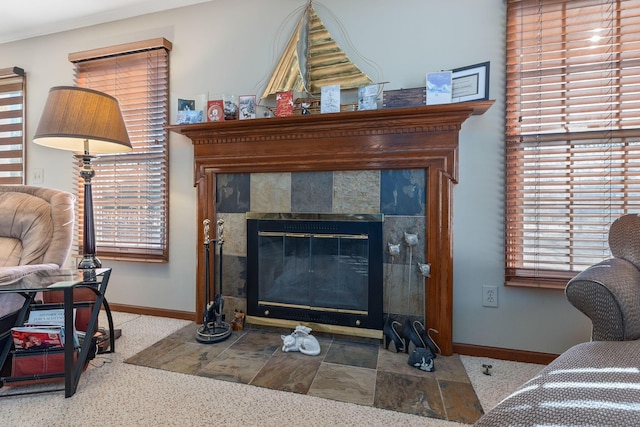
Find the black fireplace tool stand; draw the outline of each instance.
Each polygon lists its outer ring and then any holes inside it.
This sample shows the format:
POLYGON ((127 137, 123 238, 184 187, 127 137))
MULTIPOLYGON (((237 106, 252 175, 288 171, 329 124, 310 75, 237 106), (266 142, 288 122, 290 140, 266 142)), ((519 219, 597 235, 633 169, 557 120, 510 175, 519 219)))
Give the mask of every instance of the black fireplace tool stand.
MULTIPOLYGON (((205 269, 205 308, 203 316, 203 324, 197 329, 196 336, 196 340, 201 343, 210 344, 220 342, 226 340, 231 334, 232 330, 230 324, 223 320, 223 315, 224 299, 222 295, 222 280, 223 246, 224 241, 223 234, 223 226, 224 222, 221 218, 217 222, 217 239, 209 239, 209 230, 210 220, 206 219, 203 221, 204 229, 205 269), (210 268, 211 262, 210 243, 217 244, 219 253, 219 293, 215 294, 215 281, 211 279, 210 268), (211 295, 215 295, 212 301, 210 298, 211 295)), ((214 257, 215 255, 215 246, 214 248, 214 257)))

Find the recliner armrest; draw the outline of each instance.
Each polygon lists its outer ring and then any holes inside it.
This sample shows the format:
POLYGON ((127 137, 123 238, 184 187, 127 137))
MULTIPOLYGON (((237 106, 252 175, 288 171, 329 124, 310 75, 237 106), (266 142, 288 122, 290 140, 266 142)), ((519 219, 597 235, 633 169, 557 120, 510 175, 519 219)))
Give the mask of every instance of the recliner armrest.
POLYGON ((45 271, 51 271, 60 269, 59 265, 53 264, 28 264, 26 265, 12 266, 0 267, 0 287, 4 283, 8 283, 13 282, 20 279, 29 274, 34 273, 45 271))
POLYGON ((580 273, 568 282, 565 288, 565 294, 570 303, 590 318, 593 327, 592 334, 592 341, 615 341, 634 340, 640 338, 640 271, 631 262, 617 258, 612 258, 601 262, 592 266, 580 273))
MULTIPOLYGON (((0 267, 0 289, 3 283, 6 284, 14 282, 29 274, 43 271, 58 270, 59 266, 52 264, 35 264, 31 265, 13 266, 4 267, 0 267)), ((20 309, 24 302, 24 298, 18 294, 10 293, 0 294, 0 317, 13 313, 20 309)))

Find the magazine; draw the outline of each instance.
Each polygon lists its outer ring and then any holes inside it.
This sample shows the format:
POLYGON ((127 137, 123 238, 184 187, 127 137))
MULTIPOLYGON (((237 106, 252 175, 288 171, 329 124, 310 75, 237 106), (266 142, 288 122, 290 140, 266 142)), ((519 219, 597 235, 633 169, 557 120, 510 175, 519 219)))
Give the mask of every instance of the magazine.
MULTIPOLYGON (((50 309, 48 310, 31 310, 27 321, 25 326, 28 325, 52 325, 63 326, 65 321, 64 316, 64 309, 50 309)), ((75 322, 76 308, 74 309, 73 316, 75 322)))
MULTIPOLYGON (((12 328, 12 336, 16 350, 35 350, 61 347, 65 344, 64 309, 52 309, 50 310, 33 310, 29 313, 29 317, 24 326, 12 328)), ((75 346, 79 345, 79 339, 74 327, 72 338, 75 346)), ((76 309, 73 310, 74 324, 75 320, 76 309)))
POLYGON ((55 348, 61 348, 64 343, 64 338, 63 327, 47 326, 43 327, 33 326, 25 326, 21 327, 16 327, 12 328, 12 337, 16 350, 37 350, 55 348))

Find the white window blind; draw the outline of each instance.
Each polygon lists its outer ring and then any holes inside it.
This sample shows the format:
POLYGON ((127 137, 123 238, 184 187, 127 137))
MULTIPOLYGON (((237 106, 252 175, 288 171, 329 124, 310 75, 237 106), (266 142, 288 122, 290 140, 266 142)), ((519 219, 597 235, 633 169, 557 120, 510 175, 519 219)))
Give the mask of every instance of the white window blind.
POLYGON ((17 67, 0 69, 0 185, 17 185, 25 183, 25 109, 26 77, 23 69, 17 67))
MULTIPOLYGON (((70 54, 69 59, 75 64, 75 85, 104 92, 117 98, 125 121, 133 149, 130 153, 98 156, 91 162, 96 174, 92 181, 97 253, 100 258, 157 262, 166 262, 168 258, 168 131, 164 128, 168 124, 169 82, 169 52, 172 44, 163 38, 90 51, 70 54)), ((80 199, 78 217, 79 231, 82 236, 83 181, 78 174, 76 195, 80 199)))
POLYGON ((506 147, 506 284, 547 287, 564 287, 568 279, 585 268, 610 256, 607 239, 610 224, 623 213, 639 212, 640 198, 640 0, 507 0, 506 147))

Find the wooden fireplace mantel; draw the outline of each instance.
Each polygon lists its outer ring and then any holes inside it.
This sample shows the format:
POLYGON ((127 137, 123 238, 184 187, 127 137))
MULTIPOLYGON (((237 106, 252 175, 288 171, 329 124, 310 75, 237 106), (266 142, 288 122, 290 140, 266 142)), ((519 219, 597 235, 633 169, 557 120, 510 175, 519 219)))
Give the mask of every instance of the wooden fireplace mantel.
MULTIPOLYGON (((443 353, 450 356, 452 349, 453 265, 452 234, 452 189, 458 178, 458 134, 464 121, 472 115, 484 114, 495 101, 476 101, 464 103, 326 114, 230 121, 169 126, 168 129, 191 138, 194 148, 194 175, 198 193, 198 221, 215 218, 216 183, 215 178, 216 173, 237 173, 335 171, 406 169, 426 169, 426 262, 431 265, 431 277, 425 280, 427 325, 439 331, 435 338, 443 353)), ((196 316, 204 312, 204 265, 199 260, 197 270, 196 316)), ((199 233, 197 242, 198 260, 204 258, 203 237, 199 233)))

